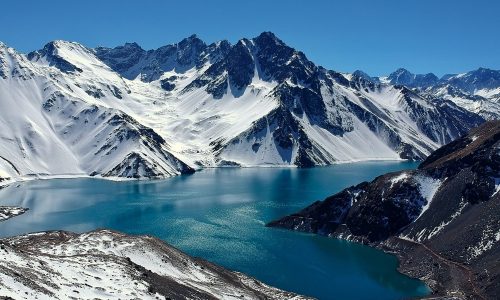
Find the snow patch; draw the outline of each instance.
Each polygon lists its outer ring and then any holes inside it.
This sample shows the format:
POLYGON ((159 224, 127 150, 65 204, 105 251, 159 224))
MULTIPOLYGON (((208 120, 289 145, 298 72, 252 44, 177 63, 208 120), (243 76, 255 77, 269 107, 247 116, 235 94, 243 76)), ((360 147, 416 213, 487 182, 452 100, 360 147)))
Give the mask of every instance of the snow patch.
POLYGON ((496 195, 499 191, 500 193, 500 178, 494 178, 495 184, 495 190, 492 196, 492 197, 496 195))
POLYGON ((409 174, 405 172, 402 173, 390 179, 392 189, 393 185, 397 183, 405 180, 409 178, 409 174))
POLYGON ((418 175, 420 176, 415 176, 414 178, 418 185, 421 196, 426 200, 426 202, 422 207, 420 214, 417 218, 418 219, 429 207, 433 199, 435 194, 438 190, 441 185, 442 181, 440 180, 425 176, 424 176, 418 175))
POLYGON ((496 243, 500 241, 500 232, 494 229, 491 225, 487 225, 482 234, 481 239, 477 244, 468 248, 469 254, 468 260, 476 258, 492 248, 496 243))

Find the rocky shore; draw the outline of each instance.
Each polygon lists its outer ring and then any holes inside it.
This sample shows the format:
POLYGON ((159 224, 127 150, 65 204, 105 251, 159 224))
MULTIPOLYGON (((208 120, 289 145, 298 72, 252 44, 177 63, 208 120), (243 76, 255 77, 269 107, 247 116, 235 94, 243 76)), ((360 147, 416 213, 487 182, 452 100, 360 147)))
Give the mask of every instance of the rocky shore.
POLYGON ((313 233, 354 241, 377 247, 397 255, 401 263, 399 268, 401 272, 424 281, 432 288, 432 297, 467 299, 497 299, 500 294, 500 187, 500 121, 491 121, 473 130, 467 135, 437 150, 421 163, 417 170, 396 172, 379 176, 371 182, 364 182, 346 189, 322 201, 318 201, 296 213, 272 222, 268 226, 313 233))

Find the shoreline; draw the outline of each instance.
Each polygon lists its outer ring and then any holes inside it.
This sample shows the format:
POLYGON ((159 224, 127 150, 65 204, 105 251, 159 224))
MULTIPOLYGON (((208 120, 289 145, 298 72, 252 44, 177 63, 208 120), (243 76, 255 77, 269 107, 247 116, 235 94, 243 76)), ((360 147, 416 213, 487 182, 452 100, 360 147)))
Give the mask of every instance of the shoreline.
POLYGON ((398 163, 413 162, 417 163, 418 162, 404 159, 397 160, 391 159, 370 159, 368 160, 363 160, 341 161, 326 165, 318 165, 310 167, 301 167, 294 165, 275 165, 271 164, 253 165, 244 165, 210 166, 195 168, 195 172, 191 174, 180 174, 172 176, 144 177, 137 178, 119 177, 115 176, 105 177, 98 175, 93 176, 85 173, 65 174, 32 174, 13 177, 8 177, 0 178, 0 189, 16 183, 21 183, 36 180, 68 179, 78 179, 83 178, 105 180, 117 182, 138 181, 147 181, 162 180, 187 175, 191 175, 205 170, 226 169, 298 169, 321 168, 326 168, 341 165, 364 163, 383 163, 381 162, 398 163))
POLYGON ((477 285, 477 281, 473 269, 457 262, 448 259, 435 252, 424 244, 410 240, 398 237, 392 237, 382 243, 373 247, 396 256, 398 260, 398 272, 405 275, 419 280, 425 283, 430 290, 429 295, 417 299, 435 299, 435 297, 450 297, 450 299, 485 299, 477 285), (453 290, 458 285, 459 289, 453 290))

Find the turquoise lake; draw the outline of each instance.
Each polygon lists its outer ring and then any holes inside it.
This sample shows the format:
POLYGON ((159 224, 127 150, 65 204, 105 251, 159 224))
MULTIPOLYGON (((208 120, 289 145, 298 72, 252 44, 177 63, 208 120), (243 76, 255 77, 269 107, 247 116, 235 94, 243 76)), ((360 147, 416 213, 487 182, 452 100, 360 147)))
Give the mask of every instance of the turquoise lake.
POLYGON ((243 272, 276 287, 321 299, 403 299, 428 294, 428 288, 420 281, 404 276, 396 271, 397 261, 395 257, 366 246, 324 237, 265 227, 267 222, 289 214, 339 191, 344 188, 392 171, 415 168, 418 164, 406 162, 371 162, 338 165, 308 169, 286 168, 236 168, 206 169, 191 175, 181 176, 163 180, 114 182, 96 179, 58 179, 33 181, 12 185, 0 190, 0 205, 19 205, 30 209, 26 214, 0 223, 0 237, 30 232, 59 229, 82 232, 98 228, 109 228, 133 234, 152 234, 192 255, 198 256, 231 269, 243 272))

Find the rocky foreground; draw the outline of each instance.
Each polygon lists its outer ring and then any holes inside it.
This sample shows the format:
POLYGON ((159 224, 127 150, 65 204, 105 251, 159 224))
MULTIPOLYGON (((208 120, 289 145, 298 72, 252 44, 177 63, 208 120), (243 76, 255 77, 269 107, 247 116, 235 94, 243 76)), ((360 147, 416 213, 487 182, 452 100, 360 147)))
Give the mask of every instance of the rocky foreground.
POLYGON ((182 299, 305 299, 307 298, 273 288, 243 274, 230 271, 200 259, 191 257, 153 237, 147 236, 131 236, 108 230, 99 230, 82 234, 59 231, 36 233, 0 240, 0 299, 182 299))
POLYGON ((433 291, 432 297, 439 296, 463 299, 499 299, 500 293, 500 121, 491 121, 473 130, 467 135, 437 150, 422 163, 417 170, 396 172, 380 176, 371 182, 365 182, 348 188, 322 201, 316 202, 299 212, 268 224, 270 226, 320 234, 365 243, 394 253, 401 259, 400 271, 427 282, 433 291))

